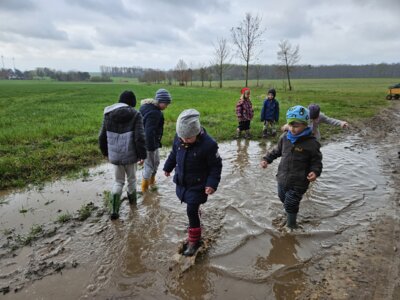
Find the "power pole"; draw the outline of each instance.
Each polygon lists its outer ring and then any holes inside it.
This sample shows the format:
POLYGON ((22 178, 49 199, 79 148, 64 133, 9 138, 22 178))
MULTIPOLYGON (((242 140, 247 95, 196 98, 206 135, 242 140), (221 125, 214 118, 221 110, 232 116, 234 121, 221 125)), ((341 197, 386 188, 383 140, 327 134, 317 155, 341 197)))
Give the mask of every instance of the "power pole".
POLYGON ((13 67, 15 71, 15 60, 13 56, 12 58, 13 62, 13 67))

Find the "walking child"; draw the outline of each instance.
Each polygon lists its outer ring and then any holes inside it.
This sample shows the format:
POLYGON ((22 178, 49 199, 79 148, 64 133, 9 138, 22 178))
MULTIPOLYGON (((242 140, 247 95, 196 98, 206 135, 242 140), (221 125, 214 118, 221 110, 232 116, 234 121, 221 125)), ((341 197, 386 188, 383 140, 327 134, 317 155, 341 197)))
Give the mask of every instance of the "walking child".
POLYGON ((171 96, 167 90, 163 89, 160 89, 156 92, 155 99, 145 99, 141 101, 140 113, 142 114, 145 133, 147 157, 144 163, 143 177, 141 187, 142 192, 144 193, 148 190, 150 186, 155 184, 155 178, 160 161, 159 150, 162 146, 161 142, 163 134, 164 120, 163 112, 162 111, 166 109, 172 100, 171 96))
POLYGON ((295 229, 297 225, 296 221, 301 199, 308 188, 310 182, 315 181, 320 175, 322 171, 322 155, 320 151, 320 144, 312 134, 312 129, 308 127, 309 113, 307 109, 300 105, 289 108, 287 112, 286 117, 289 128, 287 132, 283 133, 279 139, 278 143, 273 149, 264 156, 261 163, 261 167, 265 168, 280 156, 281 158, 278 168, 277 178, 278 184, 278 195, 284 207, 287 216, 286 225, 291 229, 295 229))
POLYGON ((241 138, 241 135, 242 131, 245 131, 245 138, 249 138, 251 137, 250 132, 250 124, 252 119, 254 115, 254 113, 251 100, 250 99, 250 89, 246 87, 241 89, 241 96, 239 100, 236 105, 236 113, 238 120, 239 124, 237 128, 237 138, 241 138))
POLYGON ((183 253, 186 256, 192 256, 200 246, 201 238, 201 227, 199 215, 199 209, 200 205, 206 202, 209 195, 212 195, 217 189, 221 178, 222 162, 218 152, 218 145, 214 139, 208 135, 205 129, 201 127, 199 118, 201 113, 194 109, 187 109, 182 112, 177 119, 176 128, 176 135, 174 139, 172 149, 166 161, 163 169, 166 176, 170 176, 171 172, 175 169, 173 181, 176 185, 176 194, 179 199, 187 204, 187 215, 189 220, 188 237, 187 243, 183 253))
POLYGON ((99 136, 99 146, 102 154, 108 158, 109 162, 113 164, 114 170, 114 181, 112 191, 112 198, 110 199, 111 213, 111 219, 115 219, 119 218, 119 211, 123 187, 125 183, 125 176, 127 179, 127 196, 130 204, 136 203, 136 178, 137 162, 146 158, 145 138, 142 117, 140 113, 134 109, 136 102, 136 97, 132 91, 124 91, 119 98, 119 103, 114 104, 105 108, 103 121, 99 136))
POLYGON ((276 90, 271 88, 268 92, 267 97, 263 102, 263 106, 261 112, 261 119, 264 123, 263 130, 263 138, 267 138, 269 129, 270 129, 270 133, 272 136, 276 136, 277 129, 276 128, 277 124, 279 120, 279 103, 277 99, 275 98, 276 96, 276 90))

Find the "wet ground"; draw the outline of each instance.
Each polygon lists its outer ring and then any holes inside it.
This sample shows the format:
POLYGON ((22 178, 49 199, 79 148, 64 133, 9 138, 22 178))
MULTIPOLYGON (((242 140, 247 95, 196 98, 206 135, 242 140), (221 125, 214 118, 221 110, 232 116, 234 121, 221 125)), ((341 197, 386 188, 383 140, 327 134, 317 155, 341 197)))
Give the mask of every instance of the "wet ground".
POLYGON ((400 122, 399 104, 395 102, 393 107, 365 124, 355 124, 351 131, 322 146, 324 170, 321 177, 310 186, 301 203, 299 217, 300 229, 287 234, 279 225, 283 212, 282 206, 277 196, 275 176, 278 160, 264 170, 259 167, 259 161, 271 144, 244 140, 219 144, 224 166, 220 188, 202 208, 202 221, 210 247, 207 252, 198 256, 194 265, 189 267, 175 260, 179 243, 186 237, 187 219, 184 206, 177 200, 171 180, 159 172, 157 179, 157 190, 140 197, 136 206, 130 206, 124 201, 120 220, 111 223, 103 209, 104 190, 109 190, 112 179, 111 169, 107 163, 91 170, 84 179, 59 181, 26 191, 4 192, 0 197, 0 289, 3 299, 75 299, 81 298, 112 299, 394 299, 400 299, 399 265, 400 209, 399 188, 400 144, 399 140, 400 122), (83 207, 90 208, 90 217, 84 220, 77 211, 83 207))

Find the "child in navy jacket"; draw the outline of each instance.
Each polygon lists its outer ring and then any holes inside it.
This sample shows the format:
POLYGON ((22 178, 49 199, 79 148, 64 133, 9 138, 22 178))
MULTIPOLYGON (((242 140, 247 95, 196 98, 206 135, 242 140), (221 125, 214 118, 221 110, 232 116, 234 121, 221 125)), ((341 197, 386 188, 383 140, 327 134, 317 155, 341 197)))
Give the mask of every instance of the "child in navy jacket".
POLYGON ((264 101, 261 113, 261 119, 264 123, 263 132, 263 137, 266 138, 268 137, 268 129, 270 128, 271 133, 272 137, 276 135, 276 127, 277 123, 279 120, 279 103, 277 99, 275 99, 276 95, 276 93, 275 89, 269 89, 267 97, 264 101))
POLYGON ((218 152, 218 145, 215 140, 211 138, 200 124, 198 111, 194 109, 189 109, 183 111, 179 116, 176 125, 176 135, 173 143, 173 147, 166 161, 163 169, 166 176, 170 176, 171 172, 175 169, 173 180, 176 185, 176 194, 179 199, 187 204, 187 214, 189 219, 188 240, 184 254, 186 256, 192 256, 200 246, 201 232, 199 213, 199 209, 200 205, 206 202, 208 197, 216 191, 220 181, 222 168, 222 161, 218 152))

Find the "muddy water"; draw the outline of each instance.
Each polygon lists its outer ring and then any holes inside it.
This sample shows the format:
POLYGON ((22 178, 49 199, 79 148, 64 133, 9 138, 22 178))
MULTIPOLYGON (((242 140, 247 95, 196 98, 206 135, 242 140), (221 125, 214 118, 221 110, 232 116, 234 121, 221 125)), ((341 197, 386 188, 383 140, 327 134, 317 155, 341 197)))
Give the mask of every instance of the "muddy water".
MULTIPOLYGON (((271 145, 250 141, 235 141, 219 145, 224 162, 223 175, 219 189, 202 208, 203 227, 214 240, 208 253, 198 258, 195 265, 183 273, 173 258, 179 242, 186 237, 187 219, 184 206, 177 200, 171 179, 158 174, 158 189, 140 198, 136 206, 129 207, 125 201, 122 207, 121 219, 113 223, 101 215, 83 222, 57 225, 57 234, 15 251, 16 256, 4 256, 0 261, 0 287, 9 286, 11 291, 3 299, 23 299, 27 297, 41 299, 112 298, 175 299, 295 299, 304 288, 308 267, 327 254, 330 248, 339 246, 357 232, 365 230, 378 215, 392 214, 387 183, 390 179, 383 174, 377 146, 359 147, 363 143, 356 137, 350 137, 341 142, 328 144, 322 148, 324 169, 321 177, 313 184, 305 195, 300 206, 299 223, 302 228, 292 233, 285 233, 278 225, 284 211, 277 196, 275 176, 278 160, 264 170, 259 167, 260 158, 271 145), (58 272, 56 264, 62 264, 62 270, 58 272), (14 288, 22 288, 16 294, 14 288)), ((88 180, 62 181, 47 185, 41 189, 2 195, 0 203, 0 224, 2 229, 12 229, 16 232, 26 233, 33 224, 48 224, 60 214, 74 211, 85 203, 92 202, 101 207, 103 190, 110 189, 112 174, 108 164, 91 170, 88 180), (24 215, 19 212, 22 207, 28 210, 24 215)))

